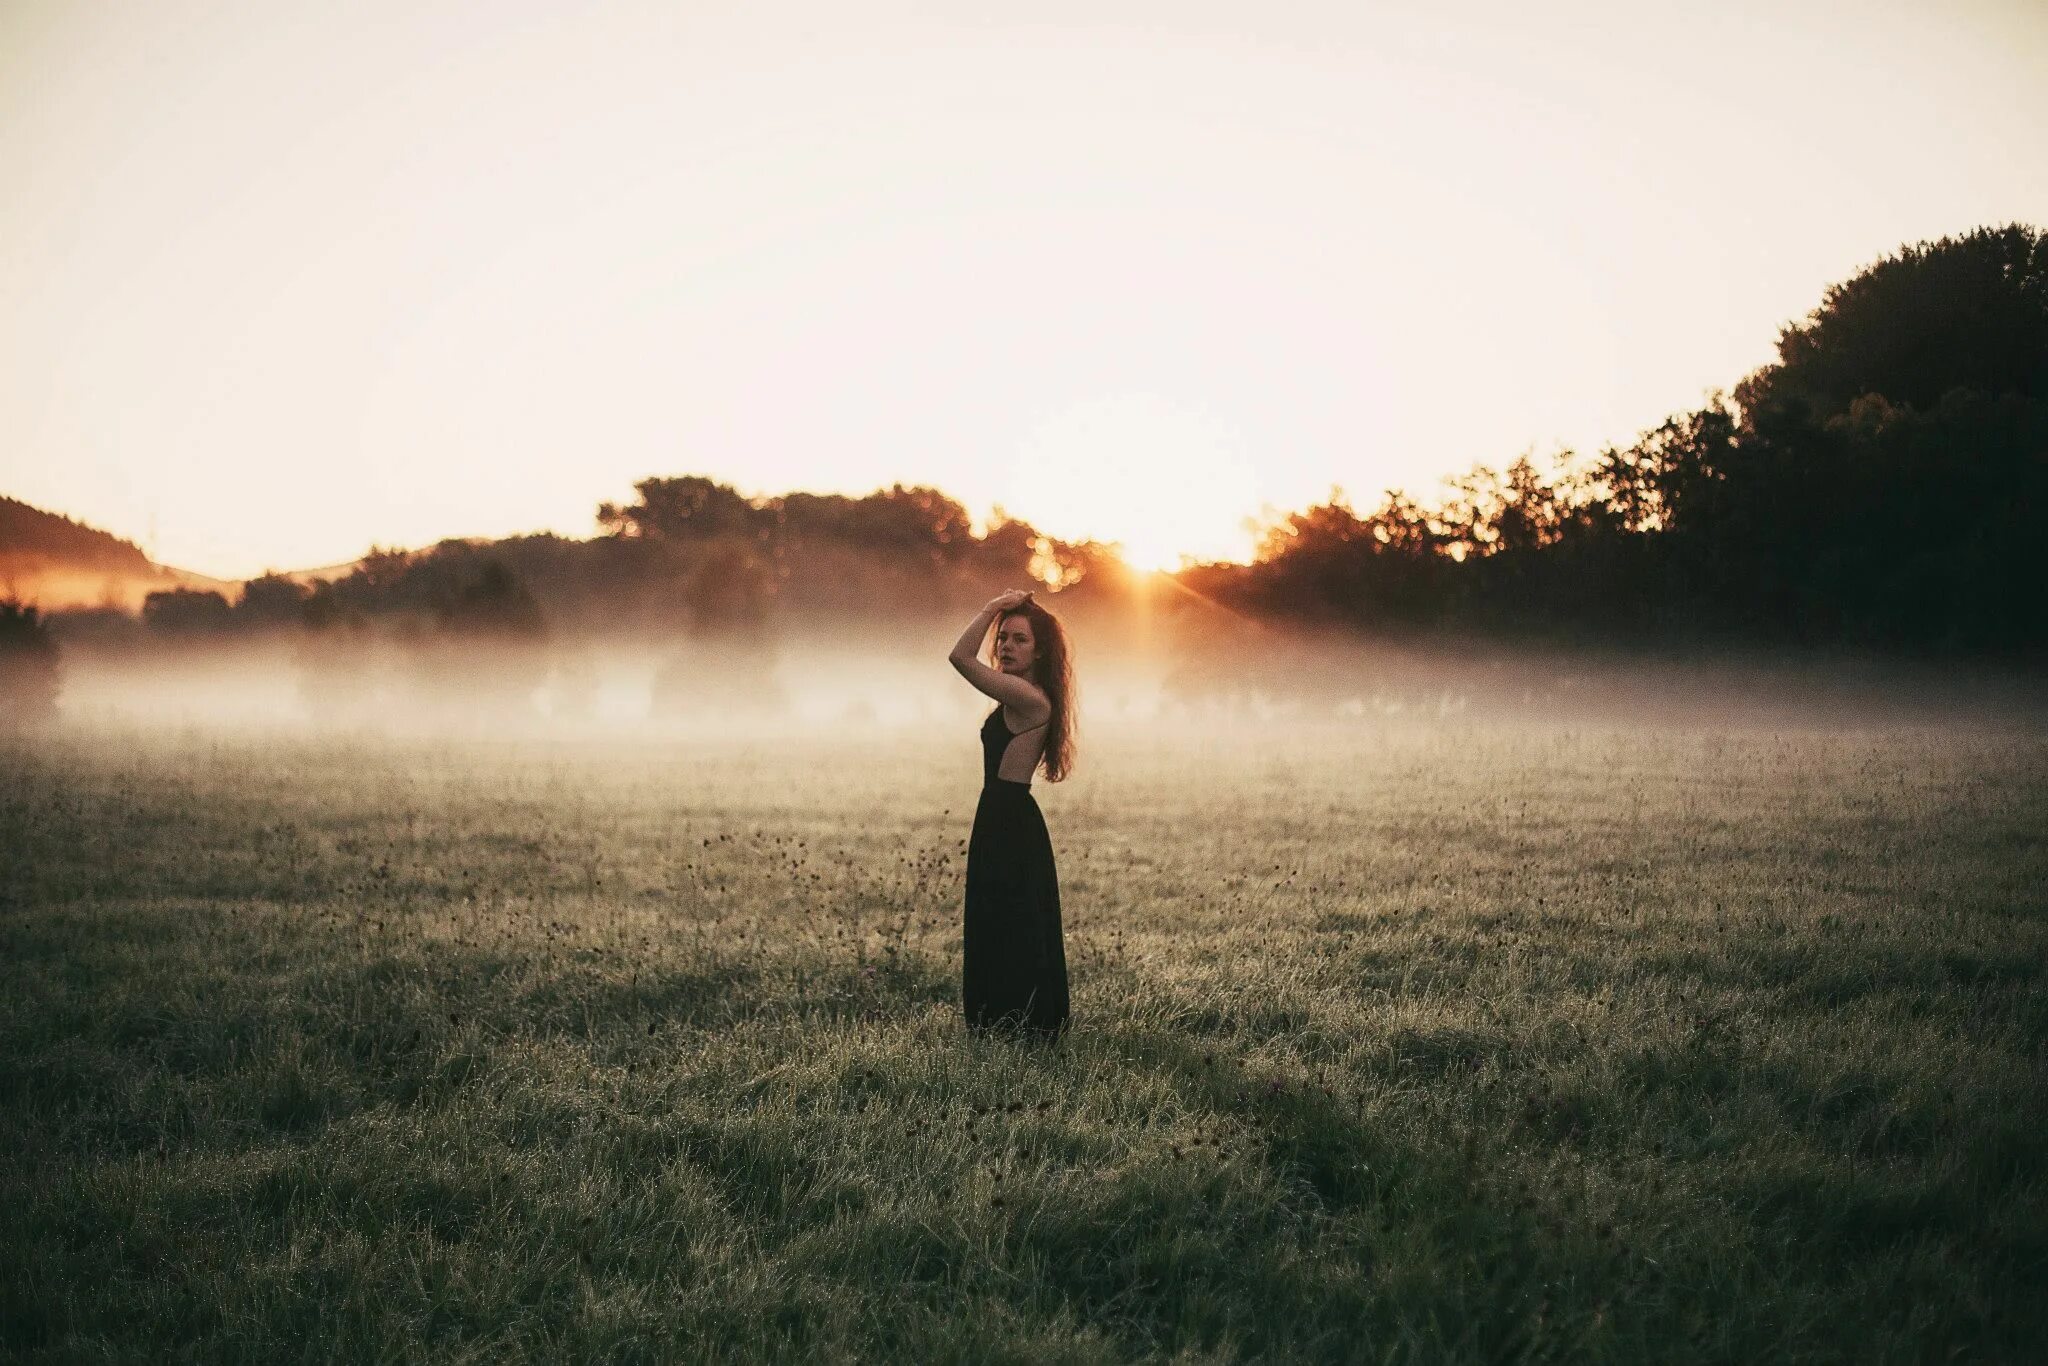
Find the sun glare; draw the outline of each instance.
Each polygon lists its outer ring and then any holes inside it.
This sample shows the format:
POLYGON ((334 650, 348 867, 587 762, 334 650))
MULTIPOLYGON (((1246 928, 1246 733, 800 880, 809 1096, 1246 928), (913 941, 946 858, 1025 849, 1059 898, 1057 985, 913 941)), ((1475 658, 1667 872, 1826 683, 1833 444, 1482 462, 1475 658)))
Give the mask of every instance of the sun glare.
POLYGON ((1163 538, 1154 540, 1149 537, 1137 540, 1116 542, 1119 554, 1125 562, 1138 569, 1163 571, 1178 568, 1185 558, 1191 558, 1176 545, 1163 538))
POLYGON ((1244 560, 1253 546, 1246 522, 1259 505, 1251 467, 1236 452, 1230 431, 1197 409, 1150 394, 1132 394, 1076 405, 1052 415, 1022 439, 1005 506, 1052 536, 1114 543, 1127 563, 1144 570, 1175 569, 1187 560, 1244 560))

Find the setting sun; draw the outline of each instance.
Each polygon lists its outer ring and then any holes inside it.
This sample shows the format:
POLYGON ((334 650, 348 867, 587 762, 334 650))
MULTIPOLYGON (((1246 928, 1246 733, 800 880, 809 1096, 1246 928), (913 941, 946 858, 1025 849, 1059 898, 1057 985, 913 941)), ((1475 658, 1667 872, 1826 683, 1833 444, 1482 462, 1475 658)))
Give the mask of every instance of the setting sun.
POLYGON ((1004 506, 1024 519, 1056 530, 1064 538, 1113 542, 1126 562, 1139 569, 1174 569, 1187 560, 1244 560, 1253 547, 1247 514, 1258 505, 1256 482, 1249 465, 1239 456, 1228 428, 1198 408, 1151 394, 1127 394, 1080 404, 1058 411, 1021 439, 1004 506))

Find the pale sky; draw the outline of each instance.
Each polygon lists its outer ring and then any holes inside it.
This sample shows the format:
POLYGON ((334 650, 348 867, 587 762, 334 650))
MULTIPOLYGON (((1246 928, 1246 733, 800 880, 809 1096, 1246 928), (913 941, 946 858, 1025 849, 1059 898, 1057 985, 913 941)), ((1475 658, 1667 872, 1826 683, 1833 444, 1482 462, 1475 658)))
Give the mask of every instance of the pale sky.
POLYGON ((1339 484, 1363 507, 1393 485, 1430 498, 1443 475, 1627 438, 1768 360, 1777 331, 1835 283, 1903 243, 2016 220, 2048 226, 2048 9, 2040 0, 1360 3, 706 4, 304 3, 300 0, 0 0, 0 491, 138 540, 161 561, 227 578, 353 559, 368 547, 535 530, 591 535, 595 507, 649 474, 709 473, 752 493, 933 483, 983 517, 998 504, 1056 534, 1126 540, 1141 558, 1244 553, 1244 516, 1316 502, 1339 484))

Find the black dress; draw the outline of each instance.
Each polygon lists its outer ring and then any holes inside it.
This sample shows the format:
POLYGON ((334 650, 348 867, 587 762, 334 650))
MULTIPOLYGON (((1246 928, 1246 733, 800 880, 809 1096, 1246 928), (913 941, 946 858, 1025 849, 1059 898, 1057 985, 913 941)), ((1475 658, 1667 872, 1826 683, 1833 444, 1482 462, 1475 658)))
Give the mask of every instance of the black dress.
POLYGON ((1028 782, 1010 781, 997 776, 1004 752, 1013 738, 998 706, 980 729, 985 774, 968 848, 963 936, 963 1010, 970 1029, 1010 1023, 1047 1038, 1058 1034, 1068 1023, 1069 998, 1056 870, 1049 834, 1028 782))

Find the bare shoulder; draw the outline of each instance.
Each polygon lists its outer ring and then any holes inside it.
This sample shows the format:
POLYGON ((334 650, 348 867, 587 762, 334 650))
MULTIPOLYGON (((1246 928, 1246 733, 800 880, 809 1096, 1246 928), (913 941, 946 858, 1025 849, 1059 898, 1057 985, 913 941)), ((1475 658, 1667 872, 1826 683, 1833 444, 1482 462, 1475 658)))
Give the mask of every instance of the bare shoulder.
POLYGON ((1036 727, 1049 721, 1053 710, 1051 702, 1042 690, 1026 682, 1025 687, 1029 689, 1029 696, 1007 701, 1002 708, 1005 722, 1014 732, 1036 727))

